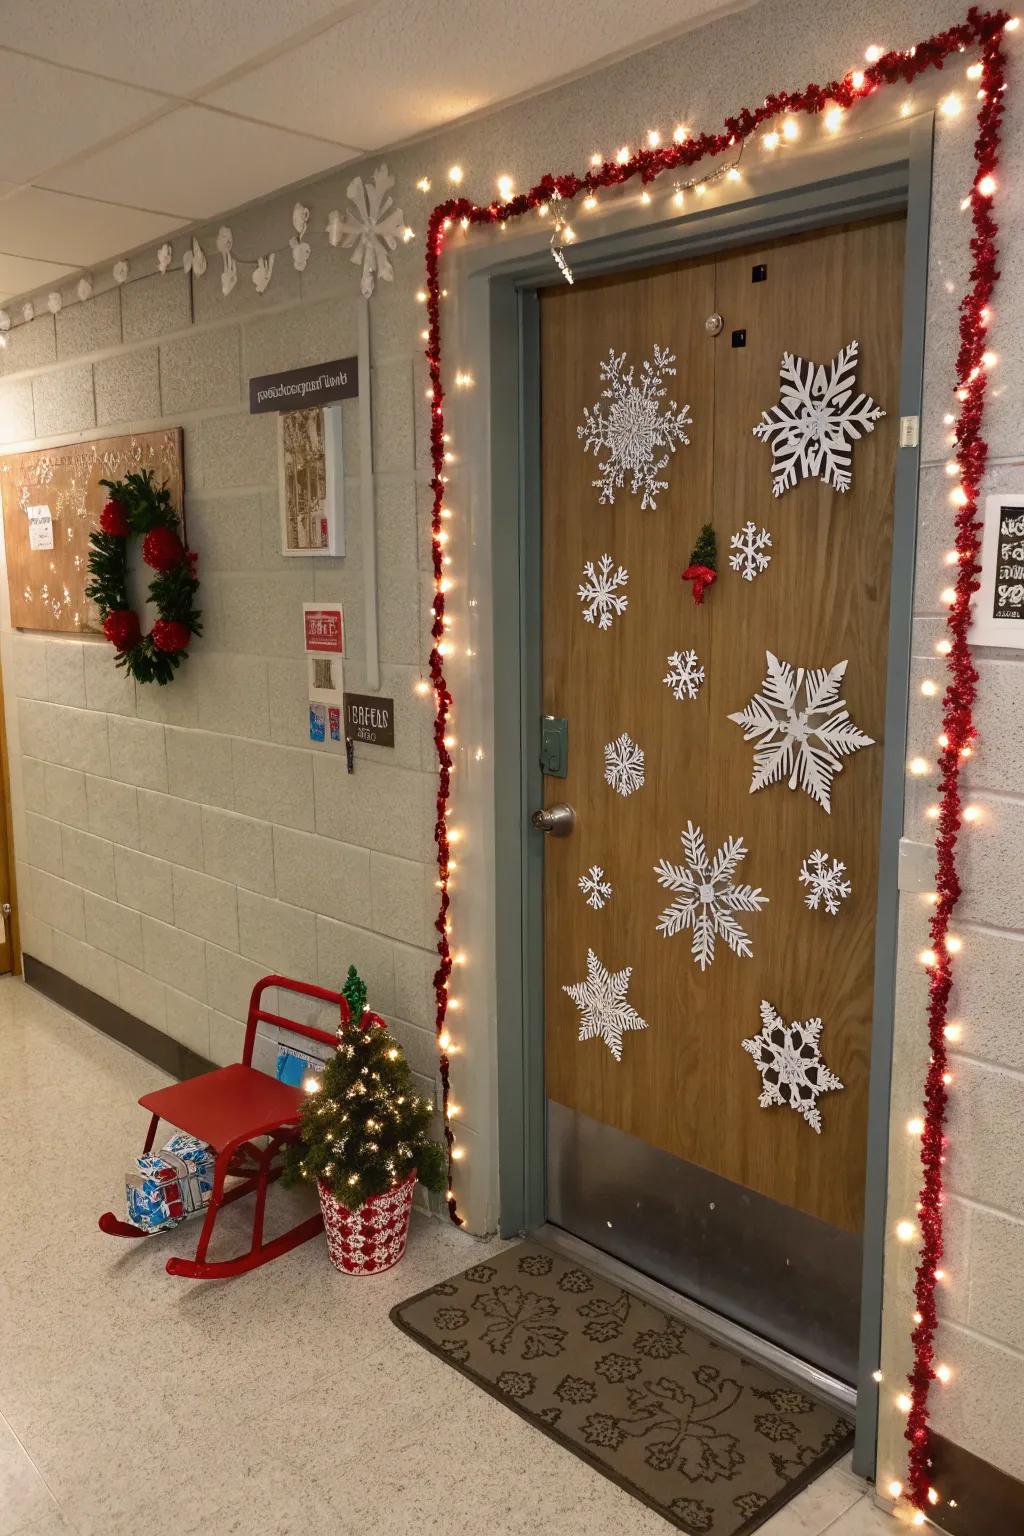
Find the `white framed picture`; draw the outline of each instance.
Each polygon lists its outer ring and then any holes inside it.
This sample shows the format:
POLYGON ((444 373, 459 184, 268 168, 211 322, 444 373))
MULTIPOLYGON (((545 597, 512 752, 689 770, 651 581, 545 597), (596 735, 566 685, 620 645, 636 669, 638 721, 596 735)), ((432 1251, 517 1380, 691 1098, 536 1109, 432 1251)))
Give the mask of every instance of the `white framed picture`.
POLYGON ((336 556, 345 554, 344 521, 344 468, 341 405, 282 411, 278 417, 278 445, 282 554, 289 556, 336 556))
POLYGON ((1024 494, 993 494, 986 497, 982 543, 980 587, 974 598, 971 628, 968 637, 971 644, 1024 649, 1024 494))

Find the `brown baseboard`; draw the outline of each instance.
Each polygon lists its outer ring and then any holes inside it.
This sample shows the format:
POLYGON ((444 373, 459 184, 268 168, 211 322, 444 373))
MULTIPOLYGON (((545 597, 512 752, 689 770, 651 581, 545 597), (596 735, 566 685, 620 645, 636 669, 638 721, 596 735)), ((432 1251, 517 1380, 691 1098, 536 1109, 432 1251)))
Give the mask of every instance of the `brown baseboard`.
POLYGON ((1024 1483, 1006 1473, 942 1436, 933 1433, 931 1437, 933 1483, 941 1495, 942 1503, 930 1512, 930 1519, 950 1536, 1006 1536, 1024 1530, 1024 1483))
POLYGON ((23 957, 24 981, 54 1002, 179 1080, 190 1078, 211 1070, 214 1064, 160 1030, 144 1022, 26 952, 23 957))

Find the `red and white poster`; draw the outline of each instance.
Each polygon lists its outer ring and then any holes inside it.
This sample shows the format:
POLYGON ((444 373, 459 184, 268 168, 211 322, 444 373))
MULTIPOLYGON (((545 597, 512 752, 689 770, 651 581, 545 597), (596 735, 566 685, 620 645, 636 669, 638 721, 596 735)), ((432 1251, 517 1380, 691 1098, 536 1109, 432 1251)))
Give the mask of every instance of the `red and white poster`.
POLYGON ((306 652, 310 654, 326 653, 344 655, 343 611, 340 605, 328 605, 308 603, 303 605, 304 613, 304 643, 306 652))

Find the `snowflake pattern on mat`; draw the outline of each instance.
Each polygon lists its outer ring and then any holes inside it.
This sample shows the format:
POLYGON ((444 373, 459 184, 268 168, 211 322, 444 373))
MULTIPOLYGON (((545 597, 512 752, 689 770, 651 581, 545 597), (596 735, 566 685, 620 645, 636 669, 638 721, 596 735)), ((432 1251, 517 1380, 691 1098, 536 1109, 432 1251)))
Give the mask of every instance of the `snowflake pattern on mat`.
POLYGON ((587 979, 578 983, 563 985, 563 989, 581 1012, 578 1041, 600 1038, 605 1042, 615 1060, 621 1061, 624 1032, 646 1029, 647 1024, 626 1000, 632 968, 628 967, 618 972, 610 972, 599 960, 592 950, 587 951, 587 979))
POLYGON ((660 886, 678 893, 675 901, 661 913, 656 927, 667 938, 685 929, 692 929, 691 954, 703 972, 714 959, 716 937, 721 937, 737 955, 749 958, 752 954, 750 939, 733 914, 739 911, 756 912, 770 900, 760 889, 734 883, 732 877, 747 852, 742 838, 728 838, 709 861, 702 830, 689 822, 681 838, 687 862, 684 867, 662 859, 654 868, 660 886))
POLYGON ((875 423, 887 413, 868 396, 854 393, 859 345, 856 339, 843 347, 827 367, 784 352, 780 370, 780 402, 765 413, 753 430, 755 436, 772 447, 773 494, 777 497, 804 478, 817 477, 840 493, 850 490, 852 443, 873 430, 875 423))
POLYGON ((770 565, 771 555, 767 552, 772 546, 771 534, 763 527, 759 530, 754 522, 749 520, 738 532, 730 536, 730 546, 735 552, 729 556, 730 567, 741 575, 744 580, 750 582, 770 565))
POLYGON ((583 617, 586 622, 597 625, 600 630, 609 630, 615 616, 622 616, 628 605, 628 596, 617 589, 625 587, 628 581, 628 572, 623 566, 613 567, 612 556, 606 553, 600 557, 596 569, 592 560, 584 564, 583 579, 577 591, 583 607, 583 617))
POLYGON ((816 1101, 821 1093, 843 1089, 844 1085, 822 1062, 820 1052, 821 1018, 786 1025, 770 1002, 762 1000, 760 1007, 762 1029, 757 1035, 742 1042, 743 1047, 753 1058, 762 1078, 762 1090, 758 1103, 763 1109, 785 1104, 797 1111, 817 1133, 821 1133, 821 1117, 816 1101))
POLYGON ((616 491, 623 488, 627 472, 631 475, 631 493, 642 494, 641 509, 655 509, 657 495, 668 487, 668 481, 657 478, 677 446, 690 443, 685 429, 691 424, 690 407, 670 400, 666 408, 662 403, 667 392, 665 378, 676 376, 675 354, 655 344, 652 361, 644 359, 639 383, 634 382, 634 367, 625 368, 626 352, 617 355, 613 347, 599 369, 605 386, 598 402, 584 409, 584 422, 576 429, 586 451, 592 451, 598 459, 606 455, 599 466, 599 477, 591 483, 600 490, 599 503, 614 504, 616 491), (610 401, 607 408, 600 401, 610 401))
POLYGON ((695 700, 705 679, 705 669, 700 665, 695 651, 691 649, 684 652, 673 652, 666 658, 669 670, 663 680, 664 684, 670 687, 676 700, 695 700))
POLYGON ((788 788, 802 788, 829 813, 832 777, 843 768, 841 759, 875 742, 852 722, 839 691, 848 663, 845 659, 831 668, 795 668, 768 651, 766 655, 767 671, 761 689, 744 709, 727 717, 742 727, 745 741, 755 741, 751 794, 789 775, 788 788))
POLYGON ((799 874, 799 881, 809 888, 804 901, 809 909, 816 911, 823 900, 826 912, 834 916, 839 913, 841 902, 850 896, 852 889, 851 881, 843 878, 846 868, 844 863, 830 856, 827 852, 816 849, 802 862, 799 874))
POLYGON ((642 787, 645 781, 645 755, 643 749, 633 742, 628 733, 624 733, 604 747, 605 775, 606 782, 620 795, 626 797, 642 787))
POLYGON ((613 887, 605 878, 603 867, 595 865, 589 868, 587 872, 579 877, 578 886, 585 896, 587 905, 597 910, 602 910, 613 894, 613 887))

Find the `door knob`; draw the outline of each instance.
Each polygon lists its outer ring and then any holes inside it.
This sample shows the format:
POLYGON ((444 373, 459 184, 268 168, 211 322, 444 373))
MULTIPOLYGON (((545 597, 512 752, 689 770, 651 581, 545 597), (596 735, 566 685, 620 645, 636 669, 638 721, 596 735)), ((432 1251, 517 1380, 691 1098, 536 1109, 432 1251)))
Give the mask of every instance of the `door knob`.
POLYGON ((572 807, 562 802, 545 809, 536 809, 531 818, 531 824, 535 829, 557 837, 563 837, 569 835, 575 827, 576 813, 572 807))

